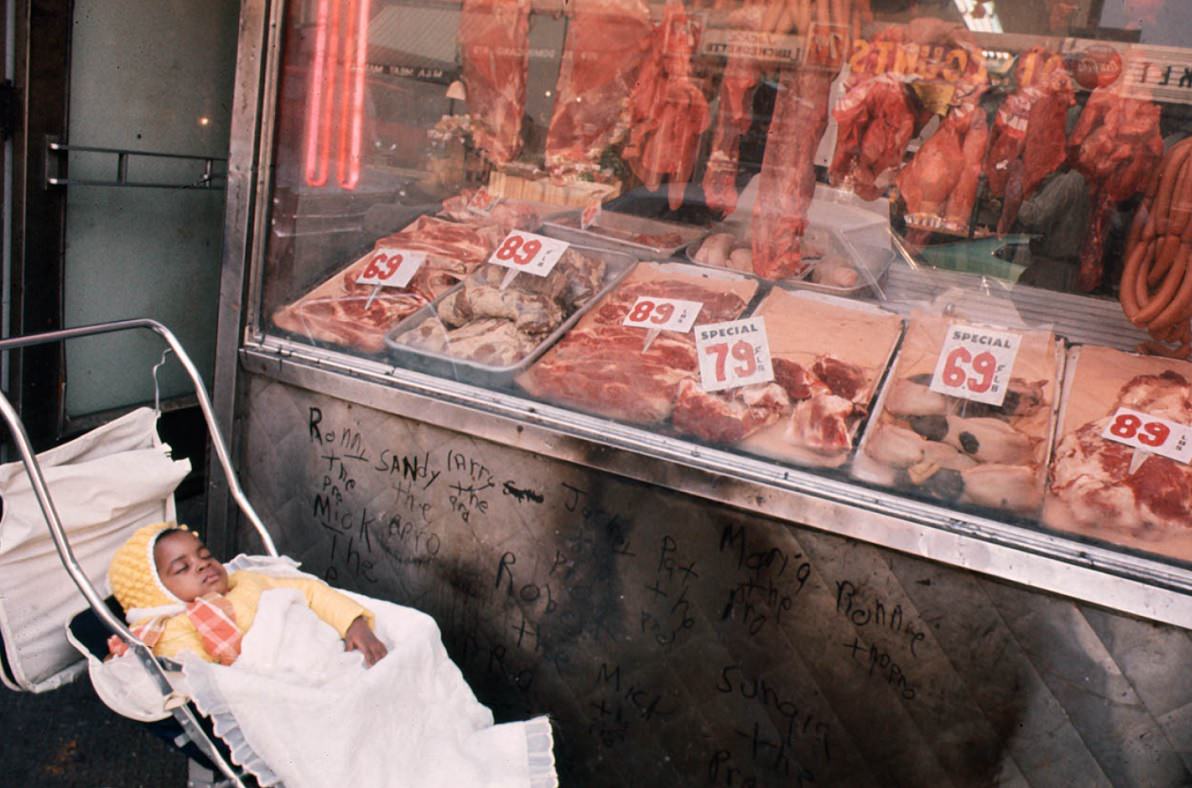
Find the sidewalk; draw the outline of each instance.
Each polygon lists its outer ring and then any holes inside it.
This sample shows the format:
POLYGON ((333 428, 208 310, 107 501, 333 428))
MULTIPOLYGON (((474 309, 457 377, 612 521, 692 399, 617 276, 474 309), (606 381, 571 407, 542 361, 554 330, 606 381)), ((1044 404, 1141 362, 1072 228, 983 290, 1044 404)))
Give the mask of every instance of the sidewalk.
POLYGON ((0 780, 4 785, 55 788, 61 787, 96 788, 103 786, 114 788, 181 788, 187 784, 186 757, 173 751, 134 722, 109 711, 95 695, 85 674, 74 683, 55 691, 38 695, 12 692, 0 685, 0 730, 3 740, 0 746, 0 780))

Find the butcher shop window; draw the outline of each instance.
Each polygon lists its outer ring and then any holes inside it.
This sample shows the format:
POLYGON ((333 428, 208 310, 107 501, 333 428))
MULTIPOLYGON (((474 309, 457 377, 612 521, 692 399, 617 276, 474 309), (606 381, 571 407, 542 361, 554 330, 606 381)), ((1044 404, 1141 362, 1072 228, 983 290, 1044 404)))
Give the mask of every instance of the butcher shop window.
MULTIPOLYGON (((273 150, 271 213, 259 308, 262 330, 325 351, 423 371, 781 462, 850 476, 861 454, 878 463, 867 481, 926 499, 1036 520, 1053 478, 1069 353, 1089 346, 1148 360, 1135 375, 1171 373, 1192 349, 1192 57, 1192 21, 1180 0, 568 0, 308 0, 288 5, 273 150), (1020 337, 1008 374, 961 365, 977 386, 1005 396, 1001 403, 952 401, 933 378, 950 323, 958 321, 1020 337), (763 317, 769 345, 751 345, 744 334, 714 348, 698 327, 763 317), (708 352, 718 381, 703 380, 708 352)), ((1121 398, 1152 390, 1132 378, 1120 381, 1073 431, 1121 398)))

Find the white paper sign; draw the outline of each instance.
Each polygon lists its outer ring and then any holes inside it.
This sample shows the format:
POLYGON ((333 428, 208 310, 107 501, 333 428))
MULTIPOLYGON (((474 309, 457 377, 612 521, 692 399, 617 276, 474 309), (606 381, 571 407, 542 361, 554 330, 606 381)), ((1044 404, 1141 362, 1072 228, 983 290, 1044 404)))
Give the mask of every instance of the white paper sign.
POLYGON ((356 280, 357 284, 381 287, 406 287, 419 269, 426 261, 426 253, 382 246, 371 252, 368 262, 356 280))
POLYGON ((1122 407, 1116 411, 1102 433, 1102 438, 1130 446, 1147 453, 1160 455, 1185 464, 1192 463, 1192 428, 1161 418, 1148 415, 1139 411, 1122 407))
POLYGON ((763 317, 755 317, 747 319, 699 326, 695 329, 702 389, 711 392, 771 381, 775 378, 763 317))
POLYGON ((640 296, 626 316, 623 322, 625 326, 685 333, 690 331, 703 306, 702 302, 665 298, 658 298, 647 296, 640 296))
POLYGON ((569 246, 566 242, 540 235, 519 230, 514 230, 509 233, 489 258, 488 263, 504 266, 520 273, 527 273, 544 277, 550 273, 569 246))
POLYGON ((938 393, 984 403, 999 407, 1003 404, 1022 337, 1013 333, 955 323, 948 327, 947 336, 940 352, 929 389, 938 393))

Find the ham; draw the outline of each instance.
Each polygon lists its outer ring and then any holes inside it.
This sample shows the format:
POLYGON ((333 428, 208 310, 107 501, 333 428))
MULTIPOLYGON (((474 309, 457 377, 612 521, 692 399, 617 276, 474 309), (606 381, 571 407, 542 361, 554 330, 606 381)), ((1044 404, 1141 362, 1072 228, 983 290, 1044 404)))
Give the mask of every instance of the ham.
POLYGON ((627 99, 651 43, 648 7, 640 0, 573 0, 556 89, 556 97, 545 144, 545 159, 548 170, 555 175, 599 170, 601 157, 606 150, 622 141, 629 128, 627 99))
POLYGON ((522 148, 521 127, 525 108, 528 61, 529 0, 464 0, 458 29, 462 60, 462 80, 465 86, 475 143, 493 165, 502 165, 514 160, 522 148))

